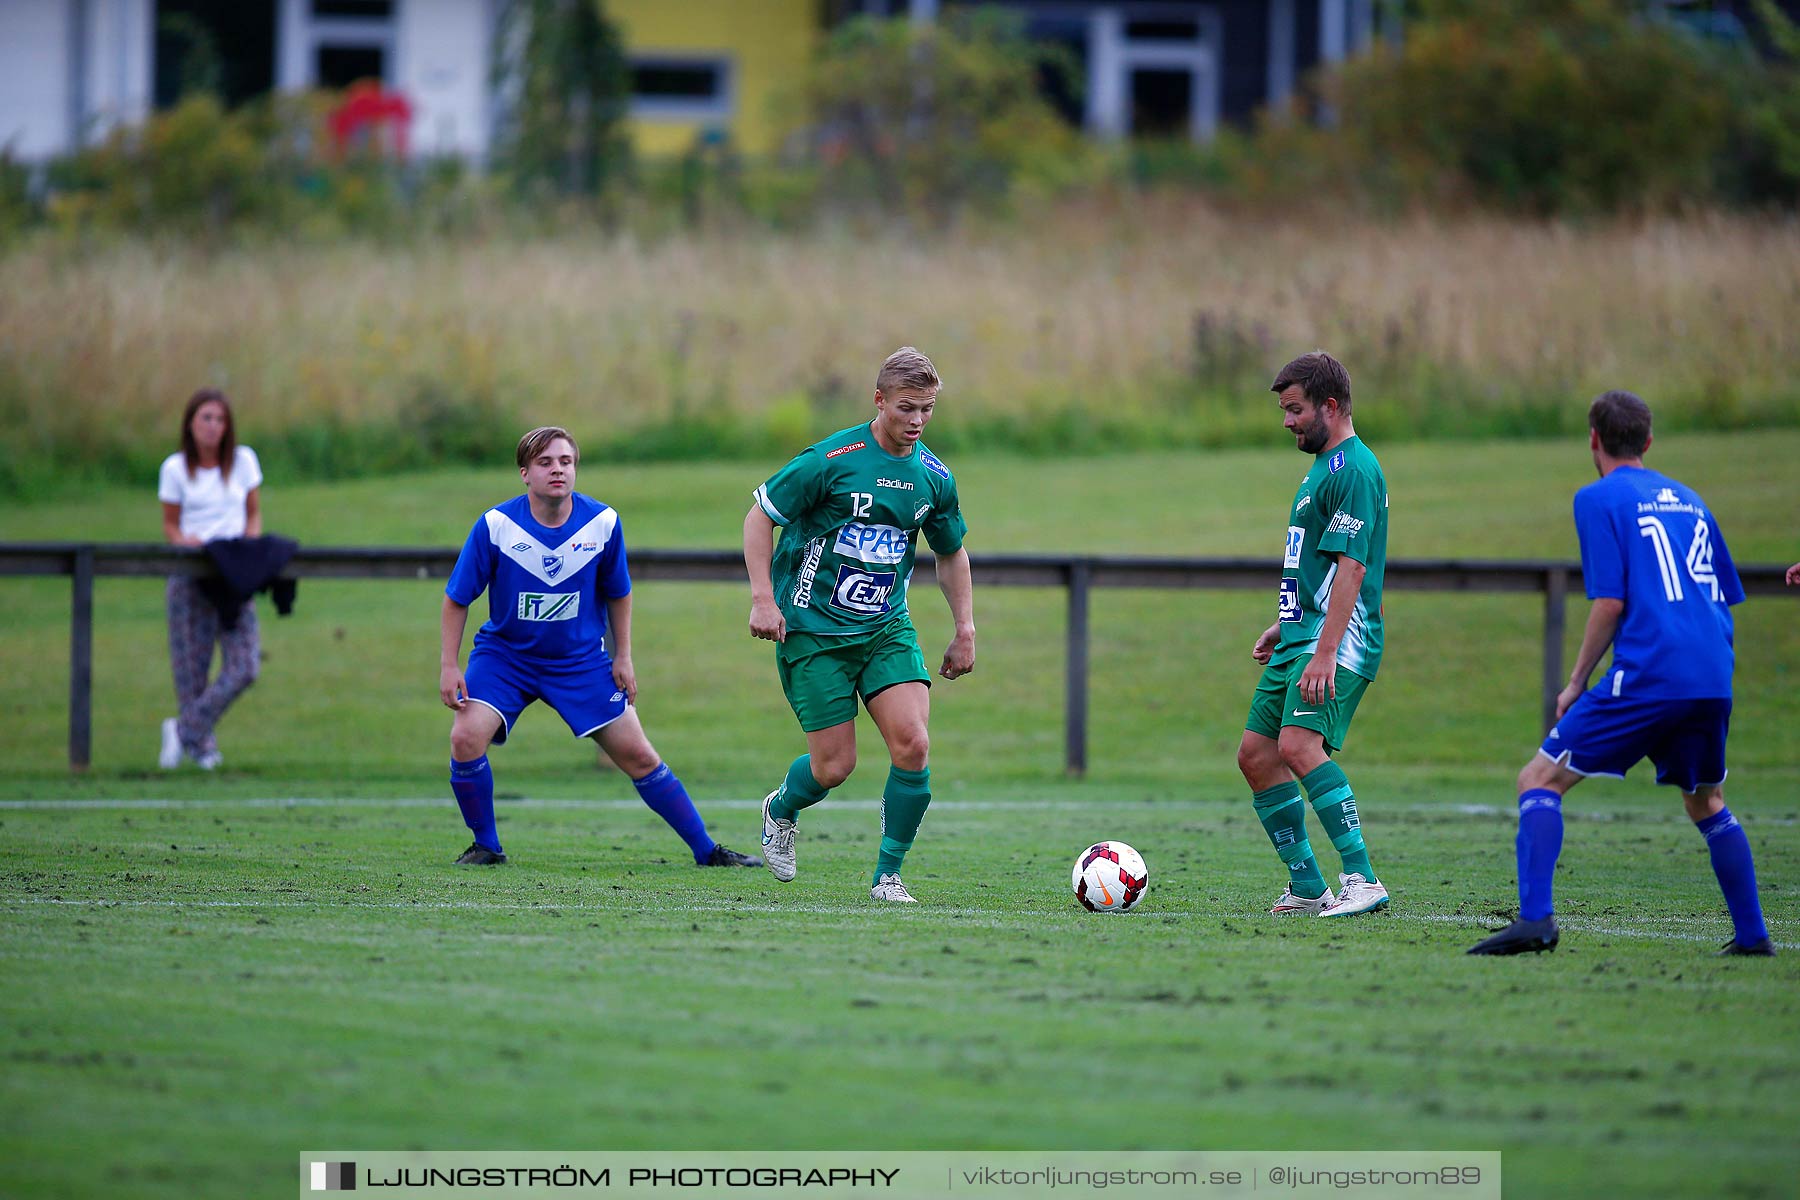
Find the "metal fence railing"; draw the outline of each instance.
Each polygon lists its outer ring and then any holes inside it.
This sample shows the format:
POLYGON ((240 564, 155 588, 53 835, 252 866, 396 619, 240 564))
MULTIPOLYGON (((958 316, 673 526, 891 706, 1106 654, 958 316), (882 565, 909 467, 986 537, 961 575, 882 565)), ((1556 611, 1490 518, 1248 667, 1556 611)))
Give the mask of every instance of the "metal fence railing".
MULTIPOLYGON (((971 559, 976 586, 1058 587, 1066 591, 1064 768, 1075 776, 1085 772, 1087 760, 1090 594, 1094 588, 1273 590, 1281 570, 1274 559, 1226 558, 1189 559, 1080 555, 985 555, 971 559)), ((202 551, 151 543, 0 543, 0 576, 67 576, 72 580, 69 717, 69 760, 72 769, 84 769, 90 761, 94 578, 98 576, 204 575, 213 571, 202 551)), ((1550 561, 1442 560, 1391 560, 1386 565, 1386 586, 1399 590, 1539 594, 1543 597, 1542 712, 1545 729, 1553 722, 1555 699, 1565 680, 1563 661, 1567 596, 1582 587, 1579 563, 1550 561)), ((431 579, 448 577, 458 552, 452 548, 302 546, 284 573, 293 578, 431 579)), ((744 564, 738 551, 635 549, 629 553, 633 579, 652 581, 713 581, 746 583, 744 564)), ((1748 595, 1800 594, 1784 586, 1784 568, 1777 565, 1738 565, 1748 595)), ((920 575, 936 572, 933 557, 923 554, 917 562, 920 575)))

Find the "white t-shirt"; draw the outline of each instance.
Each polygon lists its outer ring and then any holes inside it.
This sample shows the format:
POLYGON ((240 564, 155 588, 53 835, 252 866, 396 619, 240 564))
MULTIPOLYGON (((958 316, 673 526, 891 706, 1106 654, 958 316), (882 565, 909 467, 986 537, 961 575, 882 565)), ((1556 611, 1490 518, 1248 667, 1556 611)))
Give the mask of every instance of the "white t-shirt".
POLYGON ((180 532, 203 541, 244 536, 247 522, 246 497, 264 481, 258 458, 249 447, 240 444, 236 448, 233 468, 228 478, 223 478, 218 467, 202 467, 189 477, 184 453, 171 454, 161 465, 158 490, 159 501, 180 505, 180 532))

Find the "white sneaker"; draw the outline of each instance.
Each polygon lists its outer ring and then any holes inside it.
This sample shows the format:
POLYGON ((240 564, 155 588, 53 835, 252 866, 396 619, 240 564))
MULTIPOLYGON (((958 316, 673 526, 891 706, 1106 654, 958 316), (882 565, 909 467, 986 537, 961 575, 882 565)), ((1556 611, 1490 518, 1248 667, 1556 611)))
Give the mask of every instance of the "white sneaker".
POLYGON ((1340 874, 1340 891, 1337 900, 1321 909, 1318 915, 1322 917, 1336 917, 1349 916, 1380 909, 1387 906, 1390 898, 1386 888, 1378 882, 1369 882, 1361 873, 1340 874))
POLYGON ((770 804, 780 793, 781 789, 777 788, 766 796, 762 808, 762 839, 764 863, 779 882, 790 882, 797 875, 796 833, 796 821, 771 817, 770 804))
POLYGON ((904 903, 917 903, 916 899, 910 895, 898 874, 882 874, 871 889, 872 899, 904 903))
POLYGON ((201 770, 212 771, 221 766, 223 761, 221 752, 215 749, 201 751, 194 755, 194 761, 201 770))
POLYGON ((166 718, 161 723, 161 744, 158 762, 161 769, 170 770, 177 768, 181 762, 183 752, 179 737, 176 718, 166 718))
POLYGON ((1327 888, 1321 896, 1314 898, 1301 897, 1293 893, 1291 882, 1285 887, 1281 896, 1270 910, 1271 915, 1317 915, 1328 905, 1332 904, 1336 899, 1331 889, 1327 888))

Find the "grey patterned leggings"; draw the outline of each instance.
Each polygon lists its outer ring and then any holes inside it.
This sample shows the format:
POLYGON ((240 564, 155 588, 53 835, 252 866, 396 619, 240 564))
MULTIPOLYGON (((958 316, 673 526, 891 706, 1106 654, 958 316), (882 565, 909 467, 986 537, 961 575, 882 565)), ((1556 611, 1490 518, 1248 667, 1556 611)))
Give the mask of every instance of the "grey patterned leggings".
POLYGON ((217 611, 193 578, 177 576, 168 578, 166 591, 171 664, 179 709, 177 726, 182 746, 191 753, 217 750, 214 727, 230 704, 256 680, 260 666, 260 638, 254 600, 245 600, 234 630, 224 631, 217 611), (222 648, 220 675, 208 682, 215 641, 222 648))

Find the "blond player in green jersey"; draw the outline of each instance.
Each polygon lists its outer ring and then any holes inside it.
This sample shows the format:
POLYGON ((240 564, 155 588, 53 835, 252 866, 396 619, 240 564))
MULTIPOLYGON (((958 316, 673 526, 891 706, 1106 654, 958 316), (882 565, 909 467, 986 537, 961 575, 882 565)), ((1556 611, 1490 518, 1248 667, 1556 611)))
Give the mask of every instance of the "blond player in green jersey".
POLYGON ((963 541, 966 530, 952 472, 919 440, 934 411, 941 381, 928 357, 907 345, 890 355, 877 375, 873 420, 838 432, 804 450, 757 490, 744 522, 744 552, 751 588, 750 634, 777 643, 777 667, 785 695, 807 737, 808 752, 793 761, 783 782, 764 799, 763 811, 764 859, 779 882, 791 881, 797 872, 795 843, 797 816, 847 779, 856 764, 855 714, 859 696, 886 742, 891 764, 882 799, 880 847, 871 885, 872 899, 912 903, 899 872, 930 800, 928 755, 929 675, 906 602, 919 532, 937 554, 937 577, 954 619, 954 633, 938 672, 951 681, 973 670, 975 654, 970 566, 963 541))
POLYGON ((1288 871, 1289 881, 1271 913, 1343 917, 1386 907, 1390 896, 1370 865, 1354 793, 1332 754, 1343 747, 1356 707, 1375 676, 1385 642, 1382 600, 1388 522, 1387 489, 1381 466, 1352 427, 1350 375, 1335 358, 1320 350, 1297 358, 1282 369, 1271 386, 1298 450, 1314 457, 1290 507, 1277 620, 1256 639, 1251 657, 1263 666, 1237 756, 1260 820, 1288 871), (1326 885, 1307 837, 1302 789, 1343 861, 1339 894, 1326 885))

